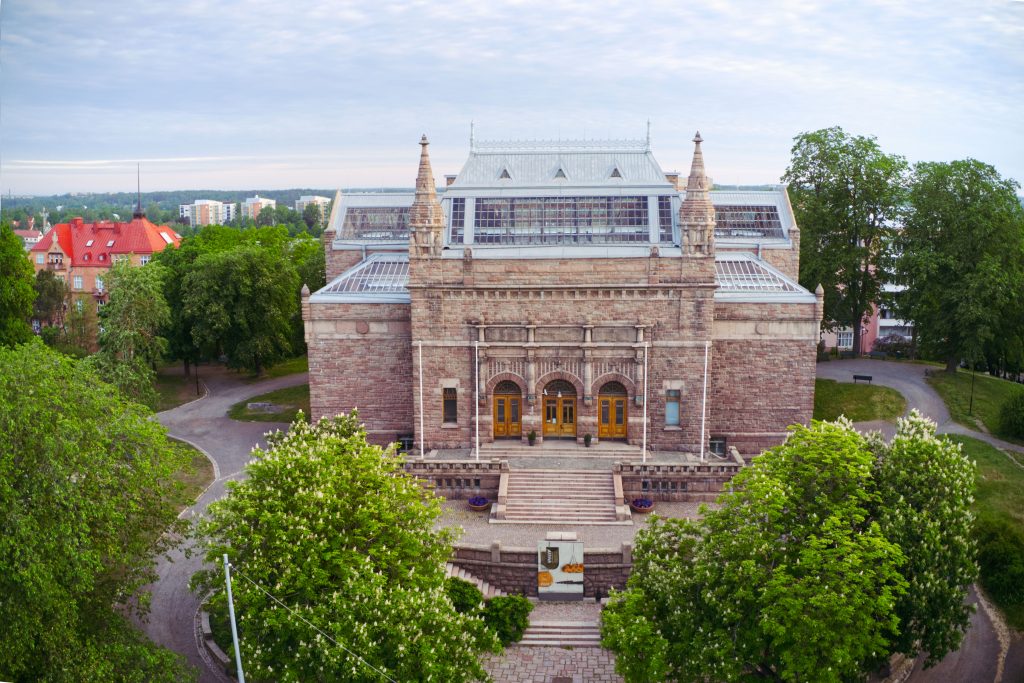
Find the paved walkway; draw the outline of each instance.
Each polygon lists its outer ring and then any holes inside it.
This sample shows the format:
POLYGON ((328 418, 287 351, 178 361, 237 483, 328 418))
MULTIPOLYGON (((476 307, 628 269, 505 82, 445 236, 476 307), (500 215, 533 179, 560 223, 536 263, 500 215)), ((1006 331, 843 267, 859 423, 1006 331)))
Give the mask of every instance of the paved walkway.
MULTIPOLYGON (((253 446, 265 444, 264 433, 288 427, 286 424, 236 421, 226 417, 227 410, 234 404, 245 399, 282 388, 306 383, 308 379, 305 373, 249 383, 241 375, 221 369, 203 366, 200 375, 209 392, 204 398, 158 414, 158 418, 172 436, 198 447, 214 462, 216 479, 191 507, 182 514, 194 517, 202 513, 211 502, 224 496, 226 481, 238 478, 248 460, 253 446)), ((151 612, 143 630, 156 642, 186 656, 190 664, 199 668, 201 683, 221 683, 228 679, 205 663, 198 649, 195 631, 195 616, 200 600, 189 588, 189 579, 204 564, 198 553, 186 558, 186 550, 192 549, 191 544, 172 553, 170 561, 161 557, 157 566, 158 580, 151 588, 152 596, 151 612)))
MULTIPOLYGON (((967 601, 977 606, 960 649, 950 654, 933 668, 924 669, 922 657, 915 662, 907 680, 913 683, 951 683, 966 682, 1019 683, 1024 680, 1024 636, 1009 629, 996 610, 986 603, 972 587, 967 601)), ((937 432, 967 435, 987 442, 1004 450, 1024 453, 1024 447, 1002 441, 987 434, 971 430, 952 421, 944 402, 925 380, 925 371, 933 367, 915 363, 855 359, 818 363, 817 377, 851 383, 853 374, 871 374, 873 383, 893 388, 901 392, 907 400, 907 414, 914 407, 938 424, 937 432)), ((878 429, 891 438, 896 426, 883 422, 856 423, 860 430, 878 429)))

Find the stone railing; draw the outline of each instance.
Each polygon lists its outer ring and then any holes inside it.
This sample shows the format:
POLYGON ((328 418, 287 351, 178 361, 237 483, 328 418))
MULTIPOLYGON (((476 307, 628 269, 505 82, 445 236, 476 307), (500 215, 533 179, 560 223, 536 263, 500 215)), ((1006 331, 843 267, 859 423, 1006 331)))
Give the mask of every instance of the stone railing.
MULTIPOLYGON (((500 541, 495 541, 489 545, 456 544, 450 562, 505 592, 538 596, 537 575, 537 548, 517 547, 503 547, 500 541)), ((607 596, 610 588, 623 589, 632 567, 632 543, 623 543, 620 548, 585 548, 583 561, 585 566, 584 579, 584 596, 602 598, 607 596)))
POLYGON ((493 500, 497 498, 501 474, 508 471, 508 462, 495 459, 476 461, 450 460, 410 460, 405 463, 406 472, 425 482, 435 493, 449 499, 461 499, 477 496, 484 496, 493 500))
POLYGON ((615 463, 612 471, 622 479, 623 495, 626 501, 639 497, 648 497, 655 500, 689 502, 713 502, 724 489, 725 485, 745 466, 744 460, 735 448, 730 448, 728 459, 707 461, 703 463, 669 464, 644 464, 632 462, 615 463))

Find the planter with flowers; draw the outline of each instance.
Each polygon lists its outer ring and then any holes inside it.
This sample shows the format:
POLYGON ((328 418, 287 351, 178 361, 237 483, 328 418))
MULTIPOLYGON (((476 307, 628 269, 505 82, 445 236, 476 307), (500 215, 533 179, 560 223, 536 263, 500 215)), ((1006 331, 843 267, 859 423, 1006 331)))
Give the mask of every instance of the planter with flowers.
POLYGON ((629 503, 631 510, 638 513, 647 513, 654 509, 654 501, 649 498, 643 498, 641 497, 632 499, 629 503))
POLYGON ((489 499, 482 496, 475 496, 468 499, 468 504, 471 510, 478 511, 489 511, 491 506, 489 499))

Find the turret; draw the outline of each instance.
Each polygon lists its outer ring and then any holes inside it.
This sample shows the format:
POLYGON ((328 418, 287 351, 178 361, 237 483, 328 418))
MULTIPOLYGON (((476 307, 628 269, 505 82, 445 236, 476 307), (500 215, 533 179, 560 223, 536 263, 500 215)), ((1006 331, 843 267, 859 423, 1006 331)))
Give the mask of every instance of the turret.
POLYGON ((409 223, 410 227, 410 256, 439 256, 442 248, 444 224, 443 210, 438 200, 428 152, 429 142, 424 134, 420 140, 421 154, 416 184, 415 198, 410 211, 409 223))
POLYGON ((702 139, 698 130, 693 140, 695 147, 691 168, 686 187, 686 197, 680 208, 679 221, 685 255, 714 256, 714 248, 715 212, 708 193, 709 185, 705 172, 701 146, 702 139))

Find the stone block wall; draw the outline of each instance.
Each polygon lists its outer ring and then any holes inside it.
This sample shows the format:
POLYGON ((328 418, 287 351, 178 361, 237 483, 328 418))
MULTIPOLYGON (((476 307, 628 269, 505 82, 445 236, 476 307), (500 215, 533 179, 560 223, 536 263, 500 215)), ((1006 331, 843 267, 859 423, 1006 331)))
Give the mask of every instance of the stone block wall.
MULTIPOLYGON (((468 544, 456 544, 450 563, 465 569, 470 574, 495 586, 508 593, 538 596, 537 576, 538 568, 537 548, 512 547, 504 548, 498 540, 489 546, 468 544)), ((632 566, 632 545, 624 544, 619 548, 584 548, 584 597, 606 597, 610 588, 624 589, 632 566)), ((543 532, 538 532, 538 542, 543 540, 543 532)))
POLYGON ((411 342, 408 304, 310 304, 308 299, 303 301, 303 312, 309 356, 311 414, 312 420, 358 409, 371 442, 383 445, 412 434, 413 411, 411 342))

